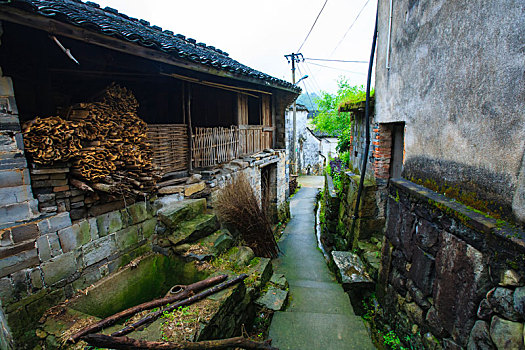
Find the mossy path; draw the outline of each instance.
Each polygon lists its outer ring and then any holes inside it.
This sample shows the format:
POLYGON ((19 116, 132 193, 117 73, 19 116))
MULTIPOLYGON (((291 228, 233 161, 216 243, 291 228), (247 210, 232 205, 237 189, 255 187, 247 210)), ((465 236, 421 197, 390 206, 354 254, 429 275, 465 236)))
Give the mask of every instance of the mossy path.
POLYGON ((290 286, 289 304, 286 310, 275 313, 270 327, 269 338, 273 339, 273 345, 283 350, 318 350, 375 349, 369 337, 362 319, 354 314, 349 299, 328 268, 322 254, 317 247, 314 212, 315 198, 318 190, 323 184, 323 177, 303 177, 298 179, 303 186, 291 201, 291 209, 292 217, 284 232, 283 238, 279 244, 282 252, 274 264, 276 272, 285 274, 290 286))

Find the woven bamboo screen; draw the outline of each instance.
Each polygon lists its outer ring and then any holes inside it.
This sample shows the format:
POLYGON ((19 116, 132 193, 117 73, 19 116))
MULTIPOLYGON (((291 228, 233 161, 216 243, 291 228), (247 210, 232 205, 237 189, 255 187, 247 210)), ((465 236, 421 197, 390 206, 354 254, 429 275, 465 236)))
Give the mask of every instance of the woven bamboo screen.
POLYGON ((185 170, 188 168, 188 142, 187 125, 183 124, 150 124, 148 127, 148 137, 153 153, 153 160, 154 164, 161 168, 162 173, 185 170))
POLYGON ((220 127, 210 128, 203 128, 199 127, 194 130, 192 149, 193 165, 196 167, 205 167, 223 163, 235 159, 239 154, 239 131, 236 127, 224 128, 220 127))
POLYGON ((272 146, 272 134, 273 128, 260 126, 244 126, 239 127, 233 126, 229 128, 216 127, 214 128, 195 128, 192 140, 192 161, 194 167, 205 167, 212 166, 230 161, 241 156, 256 153, 272 146))

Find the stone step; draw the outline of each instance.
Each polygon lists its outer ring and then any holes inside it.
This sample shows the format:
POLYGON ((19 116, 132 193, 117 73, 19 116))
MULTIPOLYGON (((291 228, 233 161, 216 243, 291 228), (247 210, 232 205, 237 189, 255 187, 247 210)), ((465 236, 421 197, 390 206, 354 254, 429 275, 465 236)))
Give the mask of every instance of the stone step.
POLYGON ((169 228, 174 229, 184 222, 193 219, 206 212, 206 200, 203 198, 180 201, 178 195, 172 195, 170 196, 166 196, 156 201, 155 205, 158 209, 157 213, 159 218, 164 225, 169 228))
POLYGON ((273 339, 272 345, 282 350, 297 350, 301 349, 318 350, 370 350, 375 349, 363 324, 363 322, 360 317, 335 314, 316 313, 300 312, 276 312, 273 317, 268 338, 273 339))
POLYGON ((193 243, 204 237, 208 236, 216 232, 220 226, 217 218, 215 214, 202 214, 189 221, 186 221, 178 224, 178 226, 168 238, 168 239, 173 245, 177 245, 187 243, 193 243))
POLYGON ((375 286, 372 279, 368 273, 364 264, 357 254, 346 251, 333 251, 332 254, 333 260, 338 270, 337 276, 342 284, 345 291, 349 296, 354 309, 355 313, 362 316, 366 311, 363 307, 362 301, 373 293, 375 286))

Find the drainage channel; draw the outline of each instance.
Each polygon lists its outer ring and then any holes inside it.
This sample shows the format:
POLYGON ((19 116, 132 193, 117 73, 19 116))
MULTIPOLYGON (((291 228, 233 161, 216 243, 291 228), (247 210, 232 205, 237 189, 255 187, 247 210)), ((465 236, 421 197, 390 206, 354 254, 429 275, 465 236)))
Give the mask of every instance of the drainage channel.
POLYGON ((326 261, 329 262, 330 258, 323 245, 321 241, 321 227, 320 216, 321 210, 320 199, 318 199, 316 207, 316 221, 315 230, 317 239, 317 243, 318 247, 321 251, 323 254, 326 261))

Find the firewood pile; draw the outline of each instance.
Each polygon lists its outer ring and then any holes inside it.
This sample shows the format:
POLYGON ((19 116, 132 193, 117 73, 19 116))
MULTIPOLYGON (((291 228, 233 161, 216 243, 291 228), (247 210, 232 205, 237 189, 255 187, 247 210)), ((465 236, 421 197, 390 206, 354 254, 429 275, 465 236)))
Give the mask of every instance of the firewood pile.
POLYGON ((35 163, 43 165, 51 165, 56 162, 71 161, 72 184, 84 190, 129 195, 144 195, 155 190, 157 181, 160 177, 152 162, 152 153, 147 140, 147 124, 137 116, 138 103, 132 92, 113 83, 102 94, 98 101, 89 103, 80 103, 69 108, 63 117, 36 118, 24 125, 24 139, 25 149, 35 163))

